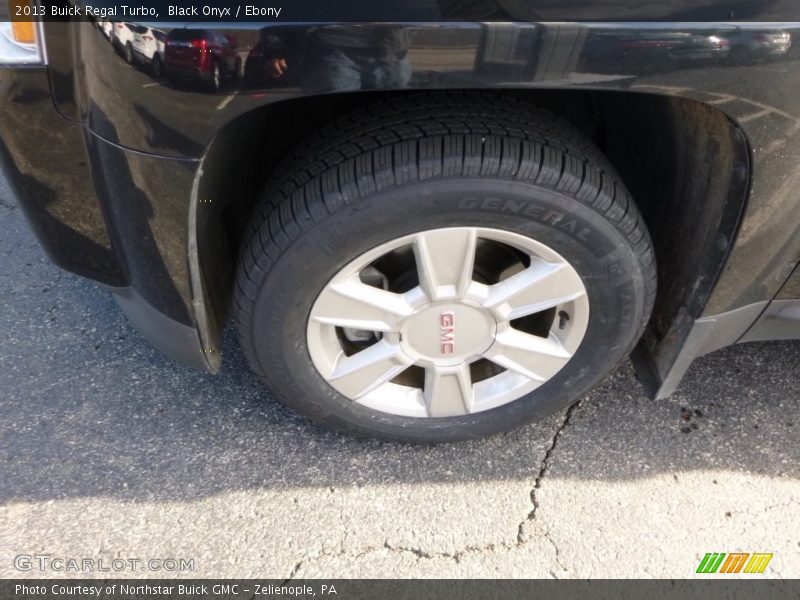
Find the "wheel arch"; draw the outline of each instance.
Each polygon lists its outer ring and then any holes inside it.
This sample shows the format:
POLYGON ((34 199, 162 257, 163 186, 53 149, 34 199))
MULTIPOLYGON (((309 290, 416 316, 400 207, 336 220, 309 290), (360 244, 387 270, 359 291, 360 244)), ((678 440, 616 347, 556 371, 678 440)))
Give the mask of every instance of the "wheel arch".
MULTIPOLYGON (((653 237, 659 273, 659 288, 653 315, 635 355, 637 366, 646 379, 659 380, 659 374, 669 370, 677 359, 695 320, 702 316, 735 241, 749 189, 751 173, 750 149, 743 130, 715 106, 664 93, 562 89, 504 90, 487 93, 513 96, 554 112, 587 135, 604 152, 630 190, 653 237)), ((296 143, 320 126, 356 108, 391 97, 420 92, 402 91, 394 92, 359 92, 297 98, 264 106, 240 116, 220 129, 205 151, 192 193, 189 258, 196 317, 204 348, 218 366, 223 324, 228 313, 239 244, 258 190, 264 180, 296 143)))

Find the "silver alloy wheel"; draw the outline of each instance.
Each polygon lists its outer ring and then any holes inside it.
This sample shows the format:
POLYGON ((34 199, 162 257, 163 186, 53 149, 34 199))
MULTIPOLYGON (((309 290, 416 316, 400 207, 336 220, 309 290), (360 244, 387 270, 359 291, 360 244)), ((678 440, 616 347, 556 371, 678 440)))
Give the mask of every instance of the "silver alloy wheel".
POLYGON ((311 309, 307 329, 309 352, 316 369, 329 384, 347 398, 378 411, 410 417, 446 417, 481 412, 513 401, 541 386, 563 368, 580 346, 589 322, 589 301, 580 275, 563 257, 542 243, 516 233, 490 228, 457 227, 429 230, 397 238, 367 252, 343 268, 323 289, 311 309))

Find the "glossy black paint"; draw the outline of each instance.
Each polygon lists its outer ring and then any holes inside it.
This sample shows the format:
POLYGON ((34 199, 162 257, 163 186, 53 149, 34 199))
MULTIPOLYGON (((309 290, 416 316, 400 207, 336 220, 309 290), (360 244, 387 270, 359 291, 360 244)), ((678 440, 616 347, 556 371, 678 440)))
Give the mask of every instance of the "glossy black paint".
POLYGON ((788 300, 800 298, 800 264, 794 271, 776 297, 777 299, 788 300))
POLYGON ((228 250, 209 225, 222 217, 203 205, 208 193, 229 189, 235 198, 247 192, 224 180, 212 144, 246 119, 258 119, 269 132, 271 114, 304 121, 303 111, 291 112, 297 101, 335 102, 334 95, 431 89, 586 90, 689 100, 727 118, 723 145, 728 145, 726 197, 694 259, 681 268, 688 272, 679 305, 668 310, 671 322, 651 334, 650 354, 665 353, 656 369, 662 375, 672 367, 696 319, 771 300, 783 287, 800 260, 800 202, 796 192, 800 179, 800 28, 795 2, 725 2, 720 0, 633 4, 616 0, 519 0, 475 2, 390 3, 383 16, 416 10, 408 22, 435 8, 448 22, 329 24, 249 24, 217 26, 221 32, 237 37, 244 66, 242 79, 227 81, 216 95, 190 83, 172 85, 124 62, 93 22, 46 23, 50 90, 42 72, 2 71, 0 136, 9 170, 40 238, 59 265, 112 286, 130 286, 156 310, 178 323, 196 327, 206 353, 216 350, 222 315, 211 299, 215 289, 229 284, 229 275, 207 266, 228 250), (25 144, 32 126, 39 132, 48 157, 25 144), (80 231, 94 246, 75 240, 80 231), (775 21, 770 23, 743 23, 745 19, 775 21), (50 92, 59 115, 47 103, 50 92), (684 21, 714 18, 714 23, 684 21), (49 203, 62 210, 45 210, 49 203))
POLYGON ((113 248, 100 201, 92 184, 92 169, 86 148, 87 134, 84 128, 66 121, 56 111, 51 96, 46 69, 41 68, 0 69, 0 160, 6 175, 48 256, 62 268, 75 272, 109 286, 124 286, 129 282, 113 248))

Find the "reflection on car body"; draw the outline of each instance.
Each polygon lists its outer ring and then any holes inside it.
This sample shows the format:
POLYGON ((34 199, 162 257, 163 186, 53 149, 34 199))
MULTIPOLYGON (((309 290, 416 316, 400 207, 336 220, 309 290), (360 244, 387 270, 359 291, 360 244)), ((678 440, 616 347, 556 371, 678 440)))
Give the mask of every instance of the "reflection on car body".
POLYGON ((624 70, 634 64, 646 64, 650 71, 668 70, 674 68, 700 67, 709 63, 721 63, 727 60, 731 49, 731 43, 727 38, 717 34, 707 34, 691 32, 657 32, 643 31, 624 36, 614 36, 614 41, 609 44, 608 35, 602 32, 589 36, 583 54, 587 62, 591 62, 597 72, 612 73, 624 70))
POLYGON ((132 64, 134 59, 133 52, 134 25, 126 22, 114 22, 113 26, 111 39, 112 43, 128 63, 132 64))
POLYGON ((173 82, 180 79, 202 83, 208 90, 215 92, 219 90, 223 79, 234 79, 239 77, 241 69, 241 59, 238 53, 237 40, 212 29, 173 29, 166 38, 165 47, 165 68, 168 78, 173 82))
POLYGON ((358 24, 316 26, 304 40, 300 50, 291 35, 277 35, 268 29, 262 30, 259 40, 249 53, 245 67, 245 85, 265 85, 269 87, 280 87, 299 84, 304 92, 352 91, 391 88, 400 90, 409 84, 412 69, 408 53, 409 42, 408 33, 402 26, 388 24, 367 28, 358 24))
POLYGON ((787 55, 792 45, 791 33, 785 31, 775 32, 752 32, 739 28, 737 31, 726 36, 731 46, 731 53, 748 60, 760 59, 787 55))
POLYGON ((113 23, 109 20, 101 19, 97 18, 96 23, 97 27, 103 32, 107 39, 111 40, 112 35, 113 31, 113 23))
POLYGON ((134 27, 134 35, 132 45, 135 61, 151 68, 153 74, 156 78, 160 77, 163 71, 163 66, 166 35, 162 30, 140 25, 134 27))

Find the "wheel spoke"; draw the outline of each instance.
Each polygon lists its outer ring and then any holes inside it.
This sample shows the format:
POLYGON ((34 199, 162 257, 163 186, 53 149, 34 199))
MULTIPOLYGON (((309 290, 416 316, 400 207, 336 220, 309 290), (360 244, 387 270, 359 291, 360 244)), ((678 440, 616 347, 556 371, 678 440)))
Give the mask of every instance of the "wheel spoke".
POLYGON ((483 305, 493 310, 503 318, 509 320, 536 313, 559 305, 585 295, 585 289, 579 275, 566 263, 550 263, 534 258, 528 268, 488 288, 488 296, 483 305))
POLYGON ((381 385, 386 383, 410 366, 412 361, 406 357, 397 345, 382 340, 351 356, 342 355, 338 361, 333 371, 327 379, 336 382, 337 389, 342 393, 354 399, 360 398, 381 385))
POLYGON ((420 285, 431 301, 449 298, 463 297, 472 278, 476 241, 476 231, 470 228, 460 228, 456 229, 439 229, 418 234, 415 239, 414 249, 419 277, 420 285))
POLYGON ((565 350, 558 339, 552 334, 548 339, 525 333, 511 328, 498 334, 493 345, 487 352, 484 357, 510 370, 537 381, 546 381, 562 368, 573 355, 565 350))
POLYGON ((387 332, 397 330, 401 319, 413 312, 413 308, 403 295, 397 294, 364 284, 355 277, 343 282, 331 285, 325 288, 315 304, 310 318, 315 321, 336 326, 363 330, 387 332))
POLYGON ((426 369, 423 395, 428 416, 433 417, 442 417, 463 415, 471 412, 473 390, 469 367, 465 364, 450 368, 440 367, 430 367, 426 369))
POLYGON ((452 227, 409 233, 373 247, 341 268, 320 293, 311 310, 306 331, 308 350, 316 370, 343 397, 380 412, 414 418, 449 418, 476 414, 510 403, 547 382, 567 364, 586 336, 589 306, 587 289, 575 268, 552 249, 529 236, 487 227, 452 227), (538 329, 544 316, 557 322, 547 337, 538 329))

